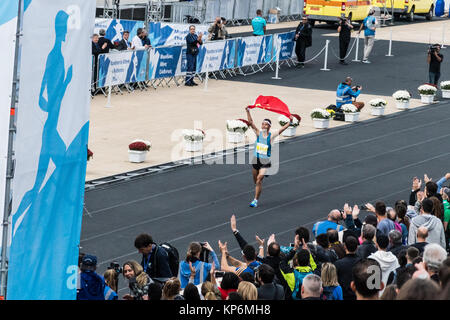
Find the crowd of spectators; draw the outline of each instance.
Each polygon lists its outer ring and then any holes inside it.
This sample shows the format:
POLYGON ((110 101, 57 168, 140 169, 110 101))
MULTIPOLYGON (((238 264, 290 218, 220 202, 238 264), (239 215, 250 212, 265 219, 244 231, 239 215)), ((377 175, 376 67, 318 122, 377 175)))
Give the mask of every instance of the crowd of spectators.
POLYGON ((449 222, 450 218, 450 188, 442 186, 450 177, 449 172, 435 183, 425 174, 423 191, 422 181, 414 177, 409 201, 399 200, 389 208, 382 200, 373 205, 368 203, 363 206, 345 204, 342 210, 336 209, 330 211, 327 220, 315 223, 311 230, 301 226, 296 229, 293 242, 286 246, 277 242, 273 233, 266 241, 256 235, 257 248, 248 243, 237 228, 236 216, 231 216, 230 223, 231 231, 241 249, 241 257, 234 257, 229 254, 228 243, 218 240, 220 259, 209 243, 191 242, 185 256, 180 256, 177 249, 167 243, 158 245, 149 234, 138 235, 133 245, 142 256, 141 264, 132 260, 124 263, 122 267, 113 264, 102 276, 96 273, 97 258, 90 255, 80 255, 80 272, 77 298, 81 300, 192 300, 439 300, 448 300, 450 296, 449 222), (118 295, 118 282, 121 275, 128 284, 129 293, 122 296, 118 295), (369 211, 363 220, 360 216, 361 210, 369 211))

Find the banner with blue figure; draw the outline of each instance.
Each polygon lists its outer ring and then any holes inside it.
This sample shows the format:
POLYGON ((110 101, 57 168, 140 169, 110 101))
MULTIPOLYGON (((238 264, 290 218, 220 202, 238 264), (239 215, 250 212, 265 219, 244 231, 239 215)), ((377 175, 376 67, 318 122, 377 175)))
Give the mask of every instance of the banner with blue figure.
POLYGON ((153 80, 155 79, 175 77, 178 65, 181 57, 182 47, 180 46, 176 46, 174 47, 165 47, 153 48, 150 50, 149 67, 149 80, 153 80))
POLYGON ((13 186, 12 221, 12 233, 7 290, 7 300, 72 300, 76 298, 79 247, 83 209, 89 127, 91 59, 91 43, 90 38, 95 15, 95 2, 90 0, 32 0, 23 17, 23 36, 21 43, 19 105, 17 116, 17 132, 15 142, 16 165, 13 186))
POLYGON ((209 72, 210 70, 211 72, 233 68, 234 68, 235 58, 235 40, 225 40, 223 41, 213 41, 204 43, 203 45, 199 47, 199 53, 197 57, 197 73, 209 72))
POLYGON ((274 45, 274 54, 275 58, 278 54, 278 49, 279 51, 278 44, 282 45, 281 46, 280 55, 279 59, 281 60, 279 61, 290 59, 294 57, 295 57, 295 43, 293 40, 295 35, 295 31, 294 31, 286 33, 278 34, 275 36, 274 45))
POLYGON ((122 84, 142 81, 146 80, 147 61, 148 54, 147 50, 131 50, 129 51, 112 52, 107 54, 99 55, 98 68, 99 68, 98 75, 98 87, 105 87, 111 85, 113 86, 122 84))
POLYGON ((261 64, 273 62, 272 58, 273 50, 273 35, 268 35, 263 37, 263 39, 261 43, 261 47, 259 53, 258 60, 258 64, 261 64))
MULTIPOLYGON (((173 46, 186 45, 186 37, 189 31, 190 24, 178 24, 174 23, 154 22, 149 22, 149 38, 151 43, 153 47, 164 46, 173 46)), ((195 25, 197 36, 199 33, 203 33, 203 39, 208 39, 208 25, 195 25)))
POLYGON ((268 36, 259 36, 240 38, 237 41, 237 67, 241 67, 246 66, 271 62, 272 58, 273 36, 272 35, 268 36))
POLYGON ((236 58, 236 41, 237 40, 233 39, 231 40, 227 40, 226 43, 224 50, 224 54, 223 54, 221 63, 220 68, 220 70, 223 70, 235 68, 236 58))
POLYGON ((123 38, 123 31, 129 31, 130 35, 128 41, 132 41, 133 37, 136 36, 138 28, 144 28, 146 24, 142 21, 127 20, 117 19, 104 19, 97 18, 95 21, 94 33, 98 34, 101 29, 104 29, 106 32, 106 38, 110 40, 114 43, 120 42, 123 38))

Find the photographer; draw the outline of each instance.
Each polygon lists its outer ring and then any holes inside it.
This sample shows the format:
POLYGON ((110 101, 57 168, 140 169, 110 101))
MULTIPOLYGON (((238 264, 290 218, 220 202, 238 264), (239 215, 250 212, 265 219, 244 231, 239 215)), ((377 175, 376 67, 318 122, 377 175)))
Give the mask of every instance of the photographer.
POLYGON ((216 17, 216 19, 214 23, 209 27, 208 31, 209 33, 208 40, 212 41, 219 40, 224 40, 226 37, 226 33, 224 25, 221 17, 216 17))
POLYGON ((201 243, 197 242, 192 242, 189 246, 187 253, 186 259, 180 263, 180 273, 179 277, 181 282, 181 288, 184 289, 188 283, 192 282, 195 285, 199 285, 206 281, 207 277, 213 266, 219 270, 220 270, 220 265, 216 254, 209 244, 208 242, 201 243), (213 259, 213 264, 208 262, 207 255, 206 257, 205 253, 210 253, 213 259))
POLYGON ((429 83, 434 85, 436 86, 440 77, 440 69, 441 63, 443 59, 443 55, 441 54, 440 53, 441 46, 438 44, 434 44, 429 48, 427 58, 427 62, 429 65, 429 83))
POLYGON ((360 95, 362 87, 360 86, 352 86, 352 81, 353 81, 351 77, 346 77, 345 81, 339 84, 337 89, 336 96, 336 108, 339 109, 343 105, 348 104, 352 104, 360 111, 364 107, 364 103, 360 102, 352 101, 353 98, 357 98, 360 95))
POLYGON ((340 64, 344 65, 348 65, 346 64, 345 59, 351 38, 351 32, 353 28, 351 21, 344 16, 344 17, 341 17, 339 21, 339 25, 337 30, 339 34, 339 38, 340 58, 340 64))

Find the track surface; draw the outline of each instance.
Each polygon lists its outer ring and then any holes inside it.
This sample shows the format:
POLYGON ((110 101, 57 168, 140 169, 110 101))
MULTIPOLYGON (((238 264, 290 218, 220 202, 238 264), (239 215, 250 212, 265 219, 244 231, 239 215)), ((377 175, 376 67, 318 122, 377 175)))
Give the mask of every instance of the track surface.
MULTIPOLYGON (((237 215, 239 231, 251 242, 255 240, 255 233, 266 240, 272 232, 282 245, 293 241, 294 230, 301 225, 311 228, 315 222, 326 217, 331 209, 342 207, 344 203, 361 204, 383 199, 390 206, 397 199, 408 199, 412 177, 427 174, 435 180, 449 170, 450 148, 450 101, 436 104, 314 134, 295 138, 280 144, 280 173, 265 179, 259 208, 249 208, 248 204, 253 198, 253 185, 250 165, 195 165, 86 192, 80 251, 97 255, 99 260, 99 272, 103 272, 112 260, 122 263, 130 259, 141 260, 133 245, 136 235, 143 232, 151 234, 158 243, 167 241, 176 246, 183 259, 190 241, 208 241, 218 251, 217 240, 227 241, 231 254, 239 258, 239 248, 230 230, 229 219, 233 213, 237 215)), ((397 89, 407 88, 417 97, 416 88, 427 78, 426 45, 400 42, 394 42, 394 57, 386 58, 387 41, 376 41, 371 65, 353 64, 343 67, 331 61, 332 72, 319 72, 321 62, 316 62, 301 70, 283 69, 277 85, 330 90, 334 90, 343 77, 350 75, 364 87, 363 92, 390 95, 397 89)), ((273 84, 268 72, 245 77, 245 81, 273 84)), ((316 52, 325 38, 319 37, 309 52, 316 52)), ((126 283, 121 276, 119 295, 126 294, 126 283)), ((320 30, 316 28, 315 33, 330 32, 330 29, 320 30)), ((447 65, 443 63, 442 74, 446 75, 447 65)), ((243 76, 235 79, 243 82, 243 76)), ((327 105, 333 101, 323 101, 327 105)))

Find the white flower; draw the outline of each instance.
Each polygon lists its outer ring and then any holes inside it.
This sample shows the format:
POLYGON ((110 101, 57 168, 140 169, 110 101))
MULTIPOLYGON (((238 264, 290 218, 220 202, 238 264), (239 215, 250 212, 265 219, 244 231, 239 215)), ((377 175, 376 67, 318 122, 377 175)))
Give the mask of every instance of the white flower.
POLYGON ((341 106, 341 110, 345 113, 354 113, 358 112, 358 109, 352 104, 346 104, 341 106))
POLYGON ((425 84, 418 87, 418 89, 419 93, 423 95, 434 95, 436 93, 437 89, 433 86, 425 84))
MULTIPOLYGON (((283 126, 290 122, 290 119, 284 115, 281 115, 278 119, 279 124, 282 126, 283 126)), ((299 125, 299 122, 297 118, 295 117, 293 117, 292 124, 291 126, 296 127, 299 125)))
POLYGON ((319 108, 318 108, 311 110, 311 114, 310 114, 312 119, 328 119, 330 118, 330 114, 327 110, 319 108))
POLYGON ((448 90, 450 89, 450 81, 442 81, 440 84, 441 89, 448 90))
POLYGON ((248 127, 246 123, 240 120, 227 120, 227 130, 230 132, 241 132, 245 133, 248 129, 248 127))
POLYGON ((387 103, 385 100, 381 99, 374 99, 369 102, 369 104, 373 107, 384 107, 388 104, 387 103))
POLYGON ((393 94, 393 98, 397 100, 398 101, 406 102, 410 100, 411 98, 411 97, 408 91, 404 90, 398 90, 393 94))
POLYGON ((185 140, 190 141, 201 141, 204 139, 204 135, 203 132, 197 129, 192 130, 188 129, 186 129, 182 131, 182 134, 185 140))

